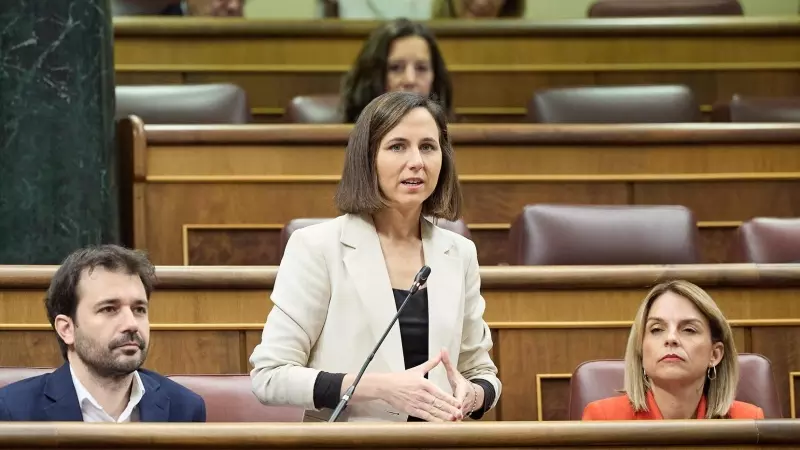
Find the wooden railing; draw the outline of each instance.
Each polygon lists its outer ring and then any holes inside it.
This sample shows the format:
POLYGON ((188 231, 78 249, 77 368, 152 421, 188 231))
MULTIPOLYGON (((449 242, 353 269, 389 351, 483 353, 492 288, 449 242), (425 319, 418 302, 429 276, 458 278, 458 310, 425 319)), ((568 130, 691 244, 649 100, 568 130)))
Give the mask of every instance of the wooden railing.
POLYGON ((335 449, 377 448, 387 449, 414 448, 438 449, 551 448, 589 449, 613 447, 675 449, 779 448, 795 448, 800 439, 800 421, 781 420, 771 421, 681 421, 584 423, 576 422, 539 424, 535 423, 385 424, 167 424, 124 424, 12 423, 0 424, 0 448, 52 449, 56 448, 91 449, 99 448, 164 450, 173 449, 260 449, 320 448, 335 449))
MULTIPOLYGON (((682 83, 691 87, 705 114, 716 101, 729 101, 732 95, 800 95, 800 86, 796 81, 800 67, 795 43, 800 33, 800 21, 797 17, 594 19, 555 21, 507 20, 471 22, 451 21, 431 22, 453 81, 456 111, 461 120, 472 123, 525 121, 526 104, 535 90, 552 86, 682 83)), ((245 88, 257 121, 281 121, 286 107, 293 96, 338 93, 343 74, 349 69, 365 39, 378 22, 320 21, 213 20, 184 18, 116 18, 115 23, 115 63, 117 84, 163 84, 233 82, 245 88)))
MULTIPOLYGON (((558 126, 536 125, 453 125, 451 129, 464 198, 464 217, 477 247, 481 265, 498 265, 509 261, 509 227, 527 203, 557 203, 624 205, 678 204, 692 209, 698 222, 703 262, 735 262, 732 249, 738 225, 756 216, 800 217, 800 125, 669 124, 663 125, 558 126)), ((122 221, 132 227, 132 244, 148 251, 158 265, 277 265, 281 258, 280 232, 285 223, 294 218, 338 216, 332 200, 342 169, 350 125, 313 126, 285 125, 217 126, 145 126, 135 118, 122 123, 120 138, 132 161, 128 184, 133 184, 126 209, 134 216, 122 221)))
MULTIPOLYGON (((504 388, 500 403, 489 419, 510 420, 565 420, 568 416, 570 375, 578 364, 592 359, 623 358, 631 322, 649 287, 670 279, 688 279, 707 289, 731 323, 738 352, 759 353, 770 359, 785 417, 798 417, 800 386, 800 264, 790 265, 710 265, 659 267, 481 267, 482 291, 487 304, 484 316, 493 332, 493 356, 504 388)), ((146 366, 164 374, 249 373, 248 357, 261 338, 262 327, 271 306, 269 298, 277 267, 162 267, 157 268, 159 282, 150 305, 152 345, 146 366)), ((63 362, 41 301, 55 267, 1 267, 0 272, 0 340, 4 346, 0 356, 0 366, 55 367, 63 362)))

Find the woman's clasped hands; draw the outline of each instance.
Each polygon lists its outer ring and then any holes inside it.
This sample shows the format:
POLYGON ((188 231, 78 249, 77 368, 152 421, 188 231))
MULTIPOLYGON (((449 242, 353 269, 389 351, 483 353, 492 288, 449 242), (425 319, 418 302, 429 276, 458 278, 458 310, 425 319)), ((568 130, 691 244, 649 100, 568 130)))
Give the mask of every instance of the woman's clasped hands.
POLYGON ((442 350, 438 355, 419 365, 403 372, 388 374, 381 374, 380 387, 381 394, 378 396, 397 409, 411 416, 431 422, 460 421, 469 413, 474 402, 475 391, 468 380, 455 369, 451 362, 446 350, 442 350), (440 364, 444 365, 453 394, 449 394, 424 377, 425 375, 440 364))

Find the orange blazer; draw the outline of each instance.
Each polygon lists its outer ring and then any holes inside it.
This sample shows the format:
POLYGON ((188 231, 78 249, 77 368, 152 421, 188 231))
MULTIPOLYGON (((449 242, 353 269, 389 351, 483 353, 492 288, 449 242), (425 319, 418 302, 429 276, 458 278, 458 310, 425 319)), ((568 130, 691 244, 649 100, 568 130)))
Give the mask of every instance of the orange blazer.
MULTIPOLYGON (((651 391, 648 391, 647 396, 648 411, 635 412, 626 394, 589 403, 584 410, 582 420, 664 420, 651 391)), ((761 408, 748 403, 735 401, 729 411, 729 419, 764 419, 764 414, 761 408)), ((706 399, 704 395, 699 402, 696 414, 697 419, 704 419, 706 411, 706 399)))

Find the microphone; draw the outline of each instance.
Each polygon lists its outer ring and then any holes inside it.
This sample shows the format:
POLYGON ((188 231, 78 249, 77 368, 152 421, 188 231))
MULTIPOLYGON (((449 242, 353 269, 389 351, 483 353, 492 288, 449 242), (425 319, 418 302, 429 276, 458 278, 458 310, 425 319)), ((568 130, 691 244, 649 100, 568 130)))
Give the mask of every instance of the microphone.
POLYGON ((430 266, 423 266, 416 275, 408 294, 398 309, 397 312, 357 374, 352 385, 348 388, 330 417, 328 422, 335 422, 351 398, 362 376, 371 362, 404 308, 409 300, 427 280, 431 272, 430 266))

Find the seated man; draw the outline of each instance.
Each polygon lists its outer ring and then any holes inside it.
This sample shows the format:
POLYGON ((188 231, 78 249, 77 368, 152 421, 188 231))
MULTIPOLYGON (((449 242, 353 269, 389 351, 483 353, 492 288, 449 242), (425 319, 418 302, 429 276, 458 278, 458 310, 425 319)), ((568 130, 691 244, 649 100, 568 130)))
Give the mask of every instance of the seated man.
POLYGON ((149 370, 140 369, 146 358, 149 346, 149 330, 148 307, 154 279, 154 267, 143 254, 116 246, 108 245, 79 250, 66 258, 52 279, 44 301, 49 320, 54 329, 66 363, 52 373, 19 381, 0 389, 0 421, 9 421, 158 422, 204 422, 206 418, 205 404, 200 396, 172 381, 149 370))

